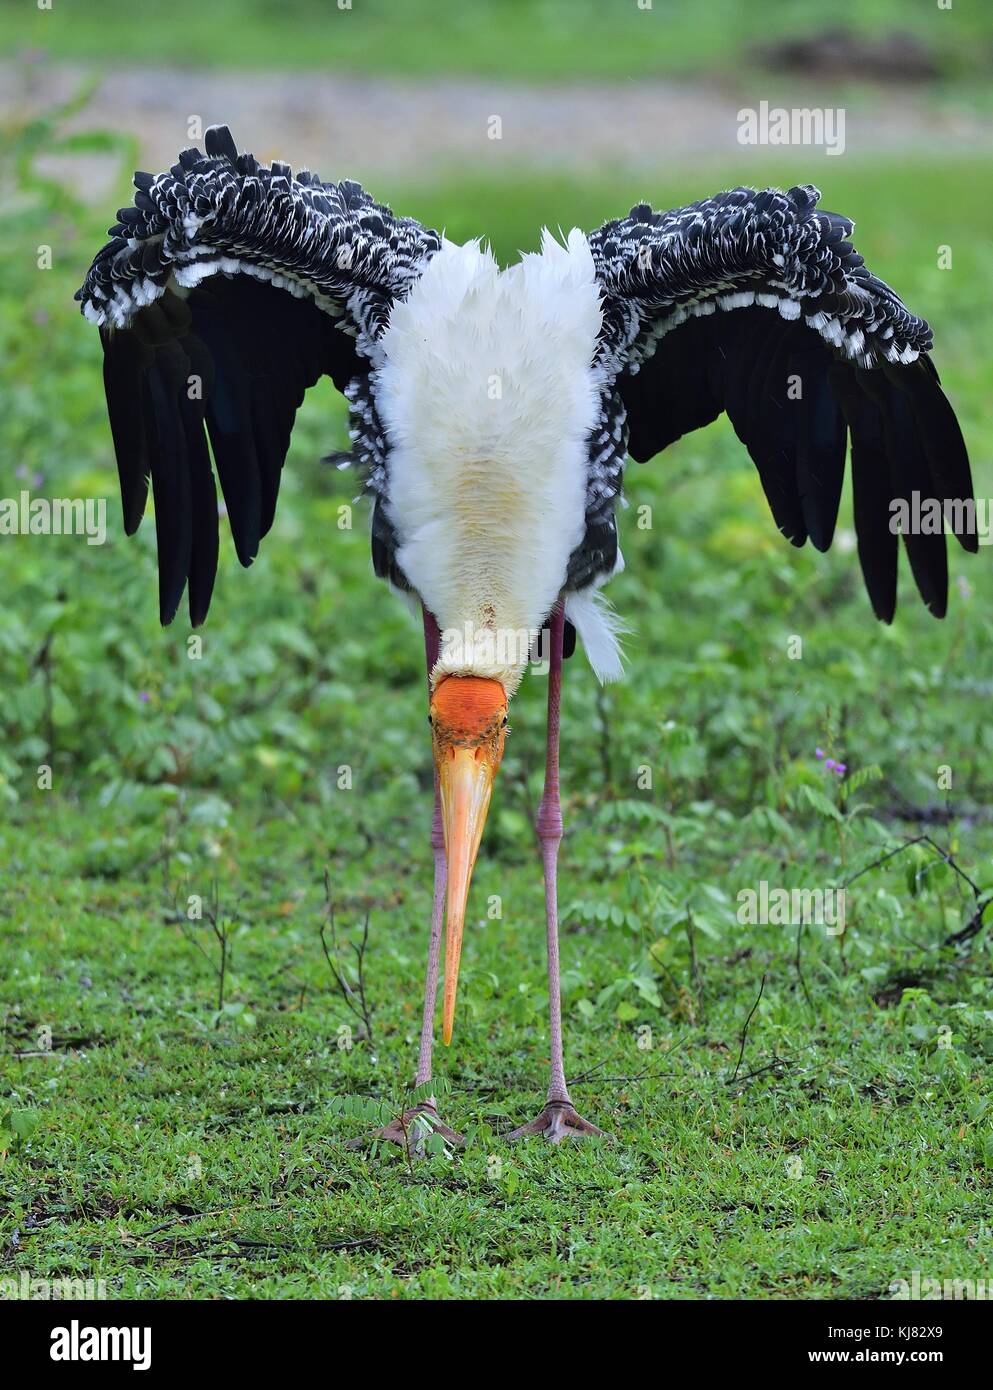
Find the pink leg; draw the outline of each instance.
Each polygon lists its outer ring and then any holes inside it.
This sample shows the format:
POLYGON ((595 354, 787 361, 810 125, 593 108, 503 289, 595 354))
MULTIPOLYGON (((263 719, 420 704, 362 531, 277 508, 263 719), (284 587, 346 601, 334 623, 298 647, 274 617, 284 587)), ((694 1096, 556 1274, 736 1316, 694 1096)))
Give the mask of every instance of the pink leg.
POLYGON ((557 857, 563 833, 559 779, 559 738, 561 695, 563 614, 560 606, 552 617, 548 699, 546 765, 543 794, 537 817, 537 831, 543 860, 549 988, 551 1072, 547 1101, 570 1104, 565 1078, 561 1018, 561 997, 557 910, 557 857))
MULTIPOLYGON (((432 1077, 433 1029, 439 973, 440 946, 444 916, 447 872, 438 778, 435 771, 434 782, 434 803, 431 837, 434 862, 434 893, 418 1065, 415 1080, 415 1088, 430 1084, 432 1077)), ((449 1144, 463 1144, 462 1136, 438 1120, 436 1098, 432 1095, 405 1112, 402 1121, 396 1119, 374 1137, 404 1145, 410 1153, 420 1150, 426 1129, 440 1133, 449 1144), (421 1127, 415 1122, 422 1116, 421 1127)), ((436 621, 425 607, 423 614, 428 679, 439 654, 440 636, 436 621)), ((352 1141, 356 1147, 365 1141, 352 1141)))
POLYGON ((537 832, 541 848, 544 876, 549 992, 550 1035, 550 1079, 545 1106, 536 1120, 512 1132, 508 1137, 513 1140, 540 1133, 556 1144, 566 1137, 579 1137, 584 1134, 602 1135, 602 1131, 579 1116, 571 1103, 565 1078, 561 1015, 561 992, 557 912, 557 856, 563 832, 559 779, 559 741, 564 621, 563 607, 561 602, 551 615, 546 762, 544 789, 537 817, 537 832))
POLYGON ((414 1084, 419 1087, 431 1081, 432 1071, 433 1028, 439 973, 440 946, 444 916, 447 872, 437 774, 435 774, 434 807, 431 838, 434 860, 434 887, 432 916, 418 1067, 414 1084))
MULTIPOLYGON (((434 776, 434 804, 431 837, 434 862, 434 894, 419 1059, 415 1085, 420 1086, 431 1082, 432 1072, 433 1029, 439 972, 440 945, 443 925, 447 874, 438 777, 436 770, 434 776)), ((424 609, 425 648, 429 678, 439 652, 439 632, 434 616, 424 609)))

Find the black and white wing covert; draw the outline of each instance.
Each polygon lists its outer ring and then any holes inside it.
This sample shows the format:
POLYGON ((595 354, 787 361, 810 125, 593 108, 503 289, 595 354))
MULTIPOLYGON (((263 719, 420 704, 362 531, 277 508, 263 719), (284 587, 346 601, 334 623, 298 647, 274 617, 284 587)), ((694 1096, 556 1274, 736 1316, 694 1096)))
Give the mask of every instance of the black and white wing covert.
MULTIPOLYGON (((374 494, 385 484, 385 447, 368 381, 378 341, 394 300, 405 295, 441 243, 438 235, 378 204, 355 182, 324 183, 314 174, 238 153, 227 127, 212 127, 205 136, 206 154, 188 148, 168 173, 135 175, 135 206, 123 209, 77 295, 84 315, 99 326, 104 350, 104 381, 121 485, 125 530, 131 535, 142 521, 150 479, 155 503, 161 620, 171 622, 187 584, 192 623, 203 622, 210 603, 218 558, 218 506, 211 457, 218 473, 238 558, 248 566, 273 521, 281 473, 297 408, 306 390, 325 374, 349 399, 353 440, 374 494)), ((377 506, 372 536, 377 571, 390 572, 389 544, 377 506)))
MULTIPOLYGON (((892 290, 869 271, 849 240, 854 224, 843 216, 818 210, 819 191, 809 184, 784 191, 739 188, 664 214, 642 204, 589 237, 605 306, 600 358, 614 384, 614 400, 624 407, 628 453, 644 462, 681 436, 726 413, 757 467, 775 522, 791 543, 827 550, 835 531, 849 436, 858 555, 876 616, 890 622, 896 607, 898 536, 891 524, 900 511, 893 504, 914 497, 959 503, 944 512, 964 549, 977 550, 977 535, 968 521, 973 482, 961 431, 929 357, 933 337, 927 322, 911 314, 892 290)), ((948 579, 944 532, 938 524, 934 534, 903 533, 916 585, 930 611, 940 617, 946 610, 948 579)), ((618 454, 604 439, 598 476, 596 454, 591 455, 590 494, 620 489, 618 454)))

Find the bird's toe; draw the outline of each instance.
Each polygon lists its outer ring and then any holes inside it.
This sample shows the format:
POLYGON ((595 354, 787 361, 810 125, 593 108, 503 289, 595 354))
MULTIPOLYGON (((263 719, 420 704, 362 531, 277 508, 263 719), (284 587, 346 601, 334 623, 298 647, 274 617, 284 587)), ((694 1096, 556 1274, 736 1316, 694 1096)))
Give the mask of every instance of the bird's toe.
POLYGON ((595 1125, 581 1117, 570 1102, 548 1102, 534 1120, 510 1132, 506 1137, 510 1142, 539 1135, 556 1145, 569 1138, 576 1139, 587 1137, 612 1137, 595 1125))
POLYGON ((345 1147, 349 1149, 363 1149, 374 1143, 393 1143, 403 1148, 408 1157, 423 1157, 436 1150, 438 1146, 429 1142, 437 1135, 447 1147, 463 1147, 464 1137, 439 1119, 437 1109, 427 1102, 423 1102, 405 1112, 383 1128, 349 1141, 345 1147))

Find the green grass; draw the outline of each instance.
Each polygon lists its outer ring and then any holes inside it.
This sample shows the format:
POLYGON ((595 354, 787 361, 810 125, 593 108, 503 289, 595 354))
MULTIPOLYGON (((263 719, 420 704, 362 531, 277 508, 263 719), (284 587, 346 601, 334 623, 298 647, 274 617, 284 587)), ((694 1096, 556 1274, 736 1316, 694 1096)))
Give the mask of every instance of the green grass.
POLYGON ((353 9, 339 9, 333 0, 216 0, 208 6, 193 0, 173 0, 169 6, 142 6, 139 18, 129 0, 97 0, 40 11, 25 0, 1 0, 3 51, 42 50, 57 58, 104 64, 115 61, 219 67, 310 68, 338 71, 428 76, 443 72, 512 76, 516 80, 574 77, 627 78, 732 70, 755 48, 779 37, 818 32, 829 23, 873 35, 896 29, 913 31, 934 51, 947 74, 981 73, 993 32, 986 6, 960 0, 946 13, 931 5, 912 7, 899 0, 835 0, 829 15, 811 0, 781 0, 773 8, 729 0, 659 0, 650 9, 625 0, 485 0, 355 0, 353 9))
MULTIPOLYGON (((152 527, 125 543, 114 507, 107 547, 42 537, 0 541, 1 944, 5 966, 0 986, 0 1272, 105 1278, 110 1296, 555 1297, 878 1297, 898 1277, 989 1278, 993 1027, 986 932, 961 949, 940 944, 972 915, 972 892, 923 846, 911 849, 851 885, 844 938, 806 930, 798 970, 796 928, 738 924, 737 892, 760 883, 827 888, 922 828, 904 810, 949 810, 932 832, 984 890, 993 883, 989 849, 993 579, 987 557, 954 556, 950 618, 937 624, 921 608, 903 564, 900 613, 889 630, 872 621, 852 553, 795 551, 777 537, 747 458, 723 424, 684 441, 648 467, 632 467, 622 534, 629 567, 611 591, 631 626, 628 682, 600 696, 581 655, 567 667, 563 742, 567 831, 561 864, 567 1062, 579 1108, 617 1140, 562 1149, 504 1146, 498 1135, 537 1111, 548 1057, 540 872, 530 821, 540 791, 544 682, 529 676, 521 693, 473 890, 454 1047, 439 1052, 444 1118, 470 1136, 466 1153, 418 1162, 344 1149, 364 1123, 338 1114, 349 1097, 400 1107, 414 1067, 429 906, 429 769, 418 628, 370 575, 364 521, 336 529, 355 482, 312 462, 343 439, 343 417, 329 390, 318 389, 300 414, 275 529, 247 575, 226 547, 201 661, 188 660, 186 627, 157 628, 152 527), (366 985, 373 1010, 373 1042, 354 1034, 319 947, 326 868, 349 941, 370 914, 366 985), (231 950, 220 1009, 215 936, 184 916, 191 894, 209 900, 215 887, 231 950), (824 772, 818 744, 849 765, 844 783, 824 772), (787 660, 788 635, 803 636, 803 661, 787 660), (54 790, 37 789, 41 763, 53 767, 54 790), (654 508, 650 531, 635 525, 639 505, 654 508), (951 792, 935 787, 941 765, 953 768, 951 792)), ((3 212, 12 283, 0 314, 10 385, 1 422, 5 496, 12 464, 44 475, 48 494, 112 495, 113 467, 99 384, 99 342, 69 302, 106 221, 31 183, 3 212), (40 243, 54 246, 54 270, 34 269, 40 243)), ((824 200, 858 218, 860 250, 936 327, 939 366, 972 446, 979 496, 991 495, 988 308, 993 279, 988 167, 952 159, 941 164, 831 169, 824 200), (954 270, 936 269, 937 246, 953 246, 954 270)), ((660 205, 691 198, 734 176, 669 171, 648 190, 604 178, 457 182, 395 201, 461 236, 488 229, 502 256, 534 243, 541 221, 590 225, 648 192, 660 205)), ((754 180, 792 181, 806 172, 785 164, 754 169, 754 180)))

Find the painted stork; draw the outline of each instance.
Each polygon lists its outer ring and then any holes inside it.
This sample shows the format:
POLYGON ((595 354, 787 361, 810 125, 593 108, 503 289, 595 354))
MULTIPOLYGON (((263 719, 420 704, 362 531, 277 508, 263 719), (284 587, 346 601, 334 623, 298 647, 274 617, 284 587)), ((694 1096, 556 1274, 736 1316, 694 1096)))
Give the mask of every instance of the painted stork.
MULTIPOLYGON (((83 314, 101 328, 106 391, 128 535, 141 521, 151 480, 157 536, 161 622, 172 622, 185 587, 193 626, 207 617, 218 558, 217 470, 239 561, 248 567, 272 523, 294 416, 307 388, 326 374, 348 400, 353 459, 370 500, 373 570, 423 610, 435 776, 433 906, 417 1084, 429 1086, 442 923, 446 922, 442 1037, 450 1042, 470 879, 507 733, 508 711, 536 633, 549 634, 547 763, 537 827, 544 867, 550 1011, 550 1084, 541 1114, 510 1137, 543 1134, 551 1140, 602 1133, 572 1107, 563 1063, 556 897, 557 853, 563 830, 559 793, 559 717, 562 665, 578 635, 600 680, 619 676, 618 626, 599 589, 622 568, 615 518, 627 454, 643 462, 724 412, 756 465, 776 524, 788 541, 827 550, 836 524, 849 435, 858 554, 872 608, 887 623, 896 605, 898 532, 893 506, 914 496, 960 505, 973 494, 961 431, 929 357, 933 335, 852 248, 848 218, 819 210, 817 188, 733 190, 667 213, 641 205, 589 235, 573 229, 562 244, 543 231, 540 251, 503 270, 477 240, 460 246, 377 203, 354 181, 331 182, 238 152, 227 127, 214 127, 165 174, 135 173, 135 205, 121 210, 78 295, 83 314)), ((941 522, 927 534, 903 531, 915 584, 933 615, 944 615, 949 581, 941 522)), ((977 549, 962 506, 949 508, 950 525, 965 549, 977 549)), ((429 1101, 409 1113, 457 1141, 429 1101)), ((395 1124, 384 1135, 405 1142, 406 1128, 395 1124)))

